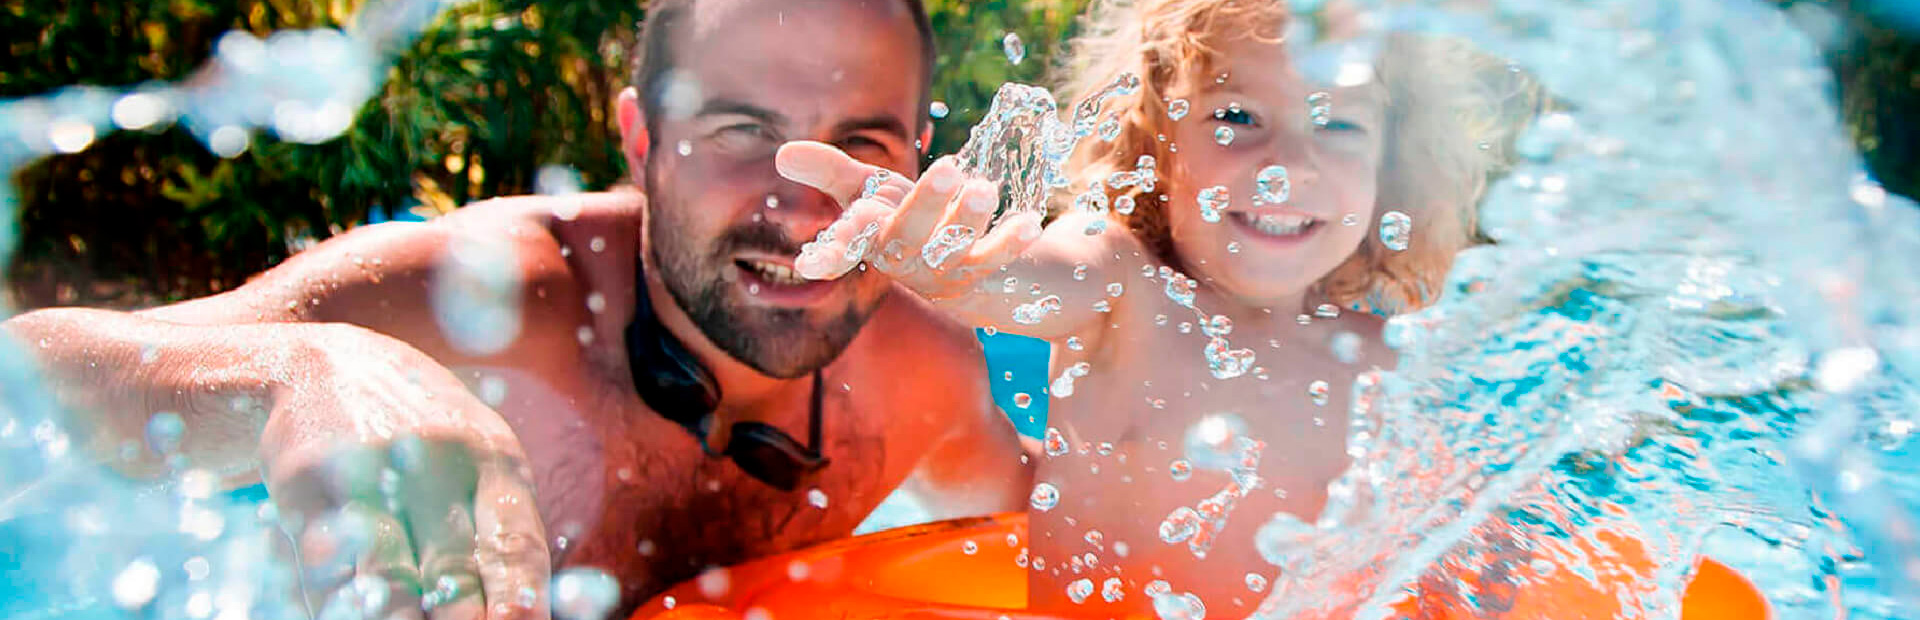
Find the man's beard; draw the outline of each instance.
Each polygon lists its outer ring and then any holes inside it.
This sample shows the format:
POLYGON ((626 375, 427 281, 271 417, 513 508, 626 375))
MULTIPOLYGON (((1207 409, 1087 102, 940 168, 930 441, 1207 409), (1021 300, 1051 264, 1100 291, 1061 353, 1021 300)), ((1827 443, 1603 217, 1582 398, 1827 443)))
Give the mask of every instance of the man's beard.
POLYGON ((683 229, 674 215, 675 205, 653 200, 650 215, 648 255, 673 298, 705 336, 727 354, 764 375, 782 379, 799 378, 830 363, 848 346, 877 306, 879 301, 857 300, 838 313, 816 319, 805 309, 755 307, 732 298, 733 283, 722 276, 732 266, 731 256, 742 250, 756 250, 782 256, 798 256, 800 245, 787 238, 779 227, 767 221, 729 228, 713 241, 709 252, 691 246, 686 236, 672 232, 683 229))

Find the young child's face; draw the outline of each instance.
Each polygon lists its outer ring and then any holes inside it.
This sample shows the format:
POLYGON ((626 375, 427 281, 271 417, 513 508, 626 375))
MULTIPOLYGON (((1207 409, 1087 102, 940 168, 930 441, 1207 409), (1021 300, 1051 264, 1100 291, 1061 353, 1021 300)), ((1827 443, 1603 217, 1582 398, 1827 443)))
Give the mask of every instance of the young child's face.
POLYGON ((1194 276, 1247 303, 1268 306, 1294 300, 1349 257, 1373 228, 1377 171, 1381 157, 1384 128, 1383 102, 1371 83, 1345 87, 1309 83, 1295 67, 1283 44, 1242 40, 1219 50, 1223 63, 1213 75, 1190 75, 1191 87, 1176 95, 1190 98, 1191 114, 1174 124, 1175 180, 1167 189, 1172 243, 1186 269, 1194 276), (1262 170, 1283 165, 1290 188, 1285 202, 1257 201, 1262 170), (1202 190, 1225 186, 1228 205, 1213 218, 1202 203, 1202 190), (1314 106, 1324 100, 1315 93, 1325 93, 1324 126, 1315 122, 1314 106), (1222 145, 1219 131, 1231 130, 1232 140, 1222 145))

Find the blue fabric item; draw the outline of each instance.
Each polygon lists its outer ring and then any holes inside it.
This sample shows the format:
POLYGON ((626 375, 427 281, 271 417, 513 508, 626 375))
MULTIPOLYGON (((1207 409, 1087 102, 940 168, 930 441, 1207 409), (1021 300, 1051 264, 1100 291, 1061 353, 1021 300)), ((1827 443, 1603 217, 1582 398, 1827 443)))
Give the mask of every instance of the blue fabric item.
POLYGON ((1047 341, 1025 336, 1004 333, 988 334, 983 330, 976 330, 976 335, 983 347, 994 401, 1010 419, 1021 434, 1030 437, 1041 438, 1046 427, 1049 398, 1045 391, 1049 381, 1048 375, 1051 346, 1047 341), (1026 409, 1015 405, 1015 394, 1025 393, 1032 399, 1026 409))

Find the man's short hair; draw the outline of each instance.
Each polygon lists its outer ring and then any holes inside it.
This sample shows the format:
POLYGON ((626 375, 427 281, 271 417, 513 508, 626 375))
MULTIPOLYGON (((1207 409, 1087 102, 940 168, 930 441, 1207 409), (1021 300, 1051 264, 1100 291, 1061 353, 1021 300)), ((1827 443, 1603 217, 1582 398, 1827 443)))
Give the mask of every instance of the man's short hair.
MULTIPOLYGON (((645 9, 646 13, 640 28, 631 83, 638 88, 651 146, 659 139, 658 122, 667 84, 665 78, 674 64, 671 35, 675 23, 684 17, 696 0, 649 0, 645 9)), ((922 0, 900 0, 907 6, 921 40, 922 68, 919 109, 925 110, 931 101, 931 85, 936 55, 935 44, 928 15, 922 0)))

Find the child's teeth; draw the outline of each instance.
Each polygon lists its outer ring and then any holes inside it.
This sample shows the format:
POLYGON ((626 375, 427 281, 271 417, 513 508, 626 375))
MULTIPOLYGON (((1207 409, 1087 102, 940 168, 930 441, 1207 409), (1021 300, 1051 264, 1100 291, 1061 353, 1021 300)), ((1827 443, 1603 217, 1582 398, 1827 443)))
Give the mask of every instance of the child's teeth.
POLYGON ((1296 235, 1301 233, 1307 226, 1313 222, 1313 218, 1307 216, 1292 214, 1275 215, 1271 214, 1265 214, 1255 217, 1251 217, 1249 222, 1255 229, 1264 234, 1278 236, 1296 235))

